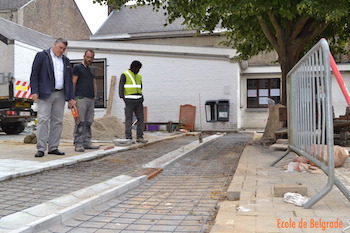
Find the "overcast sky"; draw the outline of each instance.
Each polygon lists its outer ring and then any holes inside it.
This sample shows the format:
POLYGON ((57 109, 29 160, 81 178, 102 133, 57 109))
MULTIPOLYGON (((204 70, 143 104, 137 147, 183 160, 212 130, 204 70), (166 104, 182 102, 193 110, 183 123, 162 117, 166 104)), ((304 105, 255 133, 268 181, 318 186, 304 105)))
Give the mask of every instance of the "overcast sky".
POLYGON ((106 20, 108 12, 107 6, 100 6, 100 4, 93 4, 93 0, 75 0, 75 1, 79 8, 93 35, 103 23, 106 20))

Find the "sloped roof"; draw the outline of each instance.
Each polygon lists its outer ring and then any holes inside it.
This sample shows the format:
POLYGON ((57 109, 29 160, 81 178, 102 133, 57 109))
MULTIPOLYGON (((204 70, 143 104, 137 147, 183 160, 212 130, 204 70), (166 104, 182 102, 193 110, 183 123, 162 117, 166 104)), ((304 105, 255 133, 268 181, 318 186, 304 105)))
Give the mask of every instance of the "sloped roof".
POLYGON ((54 38, 44 34, 36 31, 15 23, 2 18, 0 18, 0 40, 4 42, 4 43, 8 43, 9 40, 14 40, 19 41, 38 48, 46 49, 52 47, 53 44, 55 40, 54 38))
POLYGON ((109 16, 103 25, 99 29, 95 34, 90 37, 92 40, 99 39, 128 39, 140 37, 158 37, 174 35, 193 35, 195 32, 195 30, 187 30, 185 25, 182 25, 183 20, 178 19, 171 24, 164 27, 164 25, 166 22, 165 10, 161 9, 157 12, 158 11, 153 11, 153 7, 150 5, 143 6, 133 7, 127 6, 123 7, 119 10, 114 10, 109 16))
POLYGON ((7 10, 18 9, 20 8, 29 2, 33 0, 0 0, 0 11, 3 10, 7 10))

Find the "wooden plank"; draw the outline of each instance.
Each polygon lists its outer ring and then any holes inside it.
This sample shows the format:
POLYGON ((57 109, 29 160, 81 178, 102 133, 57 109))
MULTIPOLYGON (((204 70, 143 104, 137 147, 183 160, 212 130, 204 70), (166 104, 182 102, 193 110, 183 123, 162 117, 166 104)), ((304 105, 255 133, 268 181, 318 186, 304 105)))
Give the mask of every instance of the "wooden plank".
POLYGON ((333 122, 333 126, 334 128, 343 127, 349 127, 350 125, 350 121, 342 121, 338 120, 340 121, 335 121, 333 122))
POLYGON ((113 102, 115 90, 116 82, 116 76, 112 76, 111 79, 110 89, 109 94, 106 111, 106 115, 111 115, 111 113, 113 102))

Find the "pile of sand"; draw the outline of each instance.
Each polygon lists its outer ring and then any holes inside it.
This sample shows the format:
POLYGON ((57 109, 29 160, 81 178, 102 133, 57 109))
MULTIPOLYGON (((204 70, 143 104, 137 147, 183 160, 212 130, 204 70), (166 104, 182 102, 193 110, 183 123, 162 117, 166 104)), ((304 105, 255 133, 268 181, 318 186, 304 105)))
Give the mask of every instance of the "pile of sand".
MULTIPOLYGON (((106 115, 101 118, 94 119, 92 126, 92 140, 103 141, 112 141, 115 139, 120 139, 125 138, 125 126, 123 122, 116 117, 110 115, 106 115)), ((75 124, 73 116, 70 112, 65 112, 63 120, 63 129, 61 139, 73 141, 74 138, 73 135, 75 124)), ((154 138, 158 137, 156 136, 145 134, 144 138, 148 140, 154 138)), ((132 130, 133 138, 136 138, 136 130, 132 130)))
MULTIPOLYGON (((124 134, 125 128, 124 123, 120 121, 117 117, 108 115, 106 115, 101 118, 94 119, 92 126, 92 140, 106 140, 111 141, 120 138, 124 138, 125 132, 124 134)), ((63 119, 63 129, 61 139, 68 140, 73 140, 73 134, 75 123, 71 113, 70 112, 66 112, 63 119)))

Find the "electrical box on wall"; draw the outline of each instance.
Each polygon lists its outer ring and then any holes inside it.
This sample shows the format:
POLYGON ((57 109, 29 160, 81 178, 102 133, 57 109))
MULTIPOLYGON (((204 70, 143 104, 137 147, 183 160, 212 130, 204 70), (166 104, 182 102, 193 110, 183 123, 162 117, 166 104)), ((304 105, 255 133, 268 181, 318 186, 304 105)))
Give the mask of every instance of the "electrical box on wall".
POLYGON ((205 105, 206 121, 209 122, 217 122, 217 121, 221 122, 225 122, 229 121, 229 100, 227 99, 221 99, 219 100, 210 100, 206 101, 205 105))
POLYGON ((217 113, 216 108, 216 102, 218 101, 214 100, 208 100, 208 102, 207 100, 205 104, 206 120, 208 122, 216 122, 216 117, 217 113))
POLYGON ((229 121, 229 100, 225 99, 222 99, 217 101, 217 121, 229 121))

